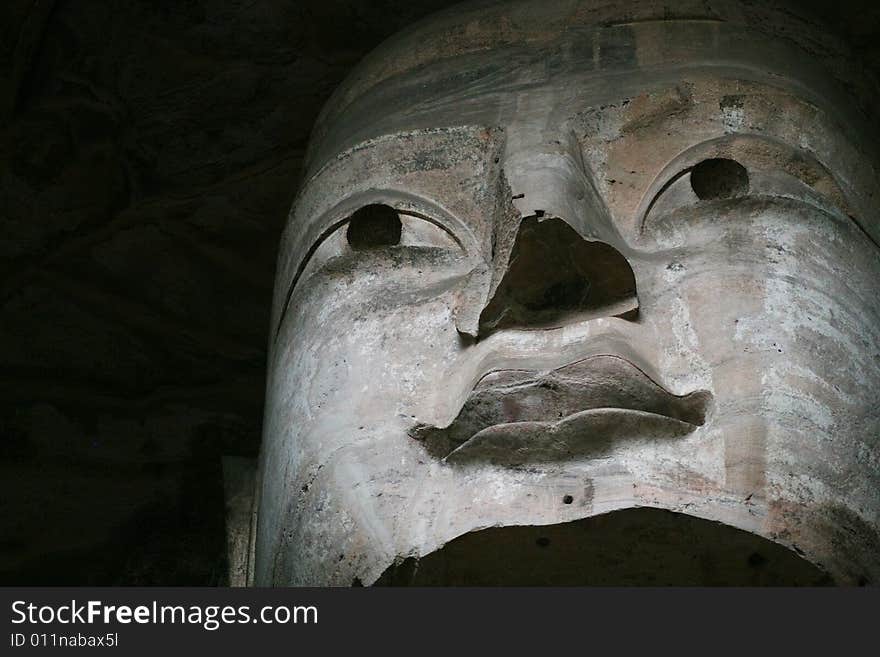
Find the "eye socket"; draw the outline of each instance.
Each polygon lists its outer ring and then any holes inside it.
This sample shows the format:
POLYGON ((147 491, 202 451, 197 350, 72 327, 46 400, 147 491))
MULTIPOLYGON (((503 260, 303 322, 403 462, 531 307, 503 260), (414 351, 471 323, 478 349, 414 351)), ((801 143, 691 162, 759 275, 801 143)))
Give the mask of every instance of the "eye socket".
MULTIPOLYGON (((283 321, 295 292, 300 287, 301 282, 310 278, 334 261, 342 262, 356 255, 356 260, 373 261, 377 258, 388 258, 398 267, 421 266, 420 275, 426 266, 441 265, 445 257, 447 264, 466 262, 467 251, 454 233, 438 221, 406 209, 399 210, 384 204, 376 203, 363 206, 330 228, 307 252, 290 284, 279 320, 278 329, 283 321), (415 264, 420 257, 425 264, 415 264)), ((342 264, 343 269, 349 266, 342 264)))
POLYGON ((400 243, 402 232, 402 223, 398 212, 389 206, 381 204, 371 204, 363 207, 354 212, 349 221, 346 236, 348 243, 352 249, 357 251, 396 245, 400 243))
POLYGON ((685 225, 705 212, 721 213, 717 216, 729 216, 735 205, 738 210, 752 207, 769 199, 783 199, 812 206, 830 215, 851 214, 846 196, 829 170, 812 155, 798 148, 758 136, 737 135, 707 141, 683 152, 667 164, 649 188, 650 196, 644 199, 639 208, 639 235, 670 244, 678 225, 685 225))
POLYGON ((734 160, 723 158, 712 158, 704 160, 693 167, 690 177, 690 183, 693 191, 700 200, 726 199, 747 194, 749 190, 749 177, 746 168, 734 160))
POLYGON ((301 278, 309 276, 334 259, 351 256, 368 260, 378 257, 394 257, 399 264, 402 253, 412 257, 423 257, 432 252, 436 254, 442 252, 460 254, 464 253, 462 246, 452 234, 438 223, 424 217, 383 204, 369 204, 359 208, 313 247, 303 263, 291 287, 291 292, 301 278))
POLYGON ((750 178, 746 167, 733 159, 725 158, 707 158, 688 168, 685 168, 665 184, 656 194, 648 205, 642 220, 641 229, 643 233, 656 219, 672 215, 679 210, 690 207, 697 207, 698 201, 712 201, 734 199, 747 196, 752 191, 750 178))

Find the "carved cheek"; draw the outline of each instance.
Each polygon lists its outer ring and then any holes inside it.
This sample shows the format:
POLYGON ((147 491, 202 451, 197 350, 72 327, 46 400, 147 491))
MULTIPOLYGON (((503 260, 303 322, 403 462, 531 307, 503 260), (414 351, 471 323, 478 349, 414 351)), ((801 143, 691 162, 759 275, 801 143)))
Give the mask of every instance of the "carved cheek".
MULTIPOLYGON (((343 278, 324 273, 308 281, 284 325, 276 347, 275 370, 284 373, 283 384, 302 409, 302 422, 321 422, 328 417, 351 425, 378 424, 397 421, 399 416, 420 413, 419 404, 429 404, 440 392, 435 381, 443 380, 448 361, 460 347, 452 316, 460 277, 456 269, 438 267, 432 270, 392 270, 380 278, 365 271, 343 278)), ((328 444, 349 439, 346 435, 322 437, 328 444)))

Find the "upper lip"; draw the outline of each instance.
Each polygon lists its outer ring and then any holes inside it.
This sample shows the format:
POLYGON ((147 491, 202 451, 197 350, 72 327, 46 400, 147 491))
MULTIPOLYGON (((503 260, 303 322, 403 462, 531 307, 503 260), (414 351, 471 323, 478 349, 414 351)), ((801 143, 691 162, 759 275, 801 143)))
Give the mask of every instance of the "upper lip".
POLYGON ((422 442, 430 453, 451 462, 487 461, 511 465, 533 462, 594 456, 608 449, 620 440, 684 435, 703 424, 712 394, 701 389, 684 395, 673 395, 624 357, 603 354, 592 356, 558 368, 543 371, 508 369, 489 372, 477 383, 453 421, 444 427, 421 424, 413 428, 411 435, 422 442))

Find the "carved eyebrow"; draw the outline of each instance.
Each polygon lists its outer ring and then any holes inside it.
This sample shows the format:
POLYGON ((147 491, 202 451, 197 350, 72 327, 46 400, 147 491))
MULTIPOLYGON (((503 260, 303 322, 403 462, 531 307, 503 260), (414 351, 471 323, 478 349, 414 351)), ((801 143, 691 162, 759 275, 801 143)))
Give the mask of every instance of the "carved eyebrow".
POLYGON ((352 205, 344 201, 336 205, 334 209, 327 213, 327 216, 338 216, 341 206, 351 207, 350 211, 343 211, 344 217, 336 220, 321 232, 300 260, 295 273, 286 291, 283 304, 273 331, 273 342, 277 340, 282 325, 295 290, 307 266, 320 246, 339 229, 350 221, 352 215, 359 208, 374 203, 387 201, 381 204, 391 206, 399 215, 410 216, 429 222, 448 234, 460 249, 467 253, 468 249, 453 229, 448 224, 457 224, 459 229, 469 233, 466 226, 436 204, 417 198, 417 205, 431 205, 444 220, 410 208, 415 197, 398 192, 393 194, 398 197, 397 204, 387 197, 370 195, 369 199, 365 198, 359 203, 352 205), (403 210, 395 205, 404 205, 403 210))

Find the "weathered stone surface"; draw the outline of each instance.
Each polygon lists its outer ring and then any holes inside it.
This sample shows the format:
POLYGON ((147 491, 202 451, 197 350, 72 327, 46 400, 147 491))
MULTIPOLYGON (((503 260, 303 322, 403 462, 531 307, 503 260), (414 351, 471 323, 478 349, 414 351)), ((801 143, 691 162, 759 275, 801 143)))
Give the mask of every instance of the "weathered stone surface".
MULTIPOLYGON (((364 61, 326 104, 309 144, 306 175, 281 242, 274 300, 263 446, 255 576, 258 584, 348 585, 398 579, 394 568, 428 571, 402 578, 415 583, 536 583, 527 549, 511 552, 518 566, 504 566, 503 543, 519 536, 558 536, 565 546, 556 565, 540 561, 546 581, 605 581, 578 569, 576 541, 608 541, 609 551, 636 535, 648 554, 682 555, 674 528, 707 543, 656 581, 723 583, 874 583, 880 581, 880 423, 876 391, 880 385, 880 158, 876 125, 866 112, 877 86, 852 61, 845 45, 779 4, 735 2, 544 2, 523 0, 472 4, 438 15, 391 39, 364 61), (411 239, 379 239, 366 249, 346 238, 362 208, 379 205, 424 228, 411 239), (721 560, 715 573, 699 571, 706 558, 721 560), (607 523, 614 531, 589 533, 607 523)), ((623 583, 650 582, 639 563, 616 569, 623 583)), ((582 553, 601 565, 601 544, 582 553)))
MULTIPOLYGON (((126 0, 103 5, 69 0, 7 0, 0 5, 0 433, 0 583, 216 584, 225 581, 221 455, 255 455, 260 436, 271 296, 279 234, 303 172, 306 141, 321 106, 357 61, 386 37, 434 10, 453 4, 450 0, 318 0, 238 2, 207 0, 161 3, 126 0)), ((815 109, 742 83, 723 90, 674 84, 652 93, 636 93, 626 107, 596 107, 581 116, 585 170, 598 171, 597 190, 617 222, 640 215, 638 190, 667 181, 657 174, 678 151, 649 138, 666 130, 681 132, 708 125, 721 132, 756 112, 777 117, 776 126, 813 125, 815 109)), ((422 228, 417 215, 450 222, 495 213, 497 250, 512 247, 517 232, 506 219, 532 213, 501 191, 509 182, 492 160, 510 145, 492 132, 474 131, 468 157, 484 157, 493 184, 485 185, 483 174, 467 177, 465 160, 447 162, 460 189, 444 188, 442 207, 424 207, 424 199, 449 176, 425 186, 427 171, 450 151, 464 152, 464 140, 452 129, 453 147, 411 135, 413 162, 387 141, 355 157, 375 158, 369 166, 391 173, 421 167, 422 173, 399 181, 406 191, 403 239, 428 249, 400 256, 400 264, 447 261, 450 233, 422 228)), ((834 2, 797 2, 816 11, 821 25, 811 51, 823 58, 838 31, 856 51, 844 68, 875 75, 880 59, 876 36, 880 5, 852 0, 834 2)), ((845 207, 863 184, 839 191, 836 168, 762 142, 730 139, 703 157, 749 157, 749 169, 784 170, 818 192, 814 201, 845 207)), ((475 334, 486 293, 506 268, 469 272, 454 301, 455 328, 475 334)), ((841 545, 871 535, 860 514, 829 506, 829 531, 841 545)), ((686 177, 659 198, 650 224, 665 234, 672 230, 660 217, 690 195, 686 177)), ((477 368, 451 383, 462 396, 441 403, 435 424, 453 420, 478 377, 477 368)), ((414 57, 430 58, 440 44, 418 41, 403 57, 388 59, 382 66, 399 67, 414 57)), ((373 193, 365 178, 358 201, 336 209, 342 222, 373 193)), ((502 40, 522 20, 511 14, 492 27, 502 40)), ((675 260, 665 275, 698 276, 700 271, 675 260)), ((867 115, 877 115, 877 100, 858 86, 867 115)), ((803 252, 770 254, 795 269, 803 252)), ((363 309, 391 314, 393 304, 379 298, 363 309)), ((430 299, 430 293, 406 290, 410 302, 430 299)), ((665 385, 682 375, 648 374, 665 385)), ((579 357, 567 342, 560 347, 569 361, 579 357)), ((776 32, 783 42, 791 38, 784 20, 776 32)), ((465 117, 472 103, 449 103, 465 117)), ((781 501, 772 508, 778 516, 792 513, 781 501)), ((656 303, 676 304, 677 295, 671 291, 656 303)), ((439 380, 442 371, 425 365, 426 376, 439 380)), ((361 264, 350 262, 339 270, 356 274, 361 264)), ((356 183, 340 166, 338 181, 356 183)), ((307 478, 329 471, 309 465, 307 478)), ((830 269, 821 275, 844 276, 845 270, 830 269)), ((389 109, 380 97, 374 115, 389 109)), ((538 370, 565 364, 527 364, 538 370)), ((314 200, 315 217, 327 210, 314 200)), ((671 174, 691 164, 674 162, 671 174)), ((499 360, 487 349, 480 358, 499 360)), ((347 583, 348 569, 334 581, 347 583)))

